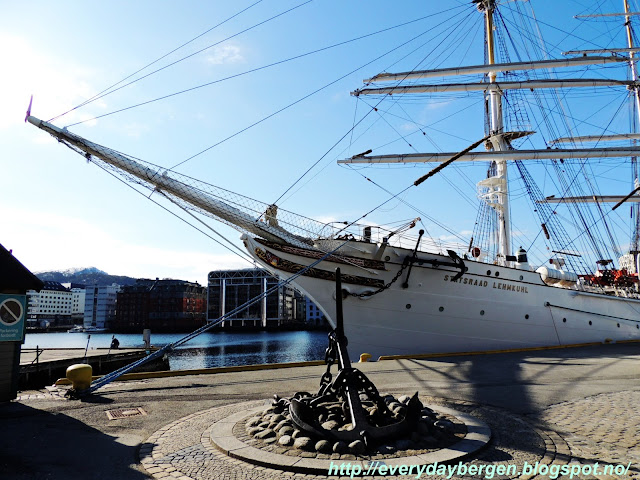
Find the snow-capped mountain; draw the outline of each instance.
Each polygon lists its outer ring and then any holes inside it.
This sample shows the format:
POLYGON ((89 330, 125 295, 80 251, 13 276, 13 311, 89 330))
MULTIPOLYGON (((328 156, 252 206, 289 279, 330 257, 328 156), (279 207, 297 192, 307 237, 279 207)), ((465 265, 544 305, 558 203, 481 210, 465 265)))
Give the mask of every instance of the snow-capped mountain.
POLYGON ((111 275, 95 267, 82 267, 78 268, 72 268, 61 271, 36 272, 35 275, 40 279, 44 281, 53 281, 61 283, 69 283, 87 285, 110 285, 114 283, 121 285, 130 285, 135 283, 136 279, 128 276, 111 275))

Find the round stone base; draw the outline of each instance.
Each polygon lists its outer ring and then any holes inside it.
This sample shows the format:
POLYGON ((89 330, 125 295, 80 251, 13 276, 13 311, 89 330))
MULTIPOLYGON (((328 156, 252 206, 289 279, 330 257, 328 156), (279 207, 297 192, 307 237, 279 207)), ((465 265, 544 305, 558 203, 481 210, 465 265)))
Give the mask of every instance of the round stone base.
POLYGON ((470 415, 442 406, 427 405, 428 407, 442 414, 452 417, 466 426, 467 432, 463 439, 448 447, 425 453, 414 455, 384 455, 378 454, 373 457, 365 455, 343 455, 335 454, 330 458, 308 458, 303 450, 289 450, 287 455, 267 451, 247 443, 234 434, 234 427, 245 419, 263 411, 264 405, 248 411, 241 411, 213 424, 210 430, 210 442, 217 448, 231 457, 259 466, 300 473, 327 474, 337 461, 347 461, 350 467, 362 472, 375 470, 380 461, 390 468, 403 465, 425 465, 448 462, 466 457, 483 448, 491 438, 491 431, 487 424, 470 415))
MULTIPOLYGON (((517 466, 519 473, 523 464, 568 462, 561 453, 568 451, 566 442, 554 432, 540 430, 518 416, 500 409, 463 402, 431 397, 421 397, 423 403, 440 412, 450 412, 467 425, 469 435, 462 440, 461 444, 433 452, 435 456, 411 455, 385 460, 372 460, 366 457, 353 459, 349 456, 328 459, 322 464, 315 463, 319 459, 284 455, 273 458, 260 457, 253 462, 249 461, 253 447, 239 441, 233 433, 233 425, 251 416, 252 412, 266 409, 272 402, 263 400, 233 404, 209 409, 182 418, 165 426, 154 433, 141 446, 139 453, 140 462, 147 473, 157 479, 202 480, 267 480, 302 475, 300 468, 308 468, 304 478, 327 479, 332 460, 336 464, 362 465, 365 474, 371 462, 383 462, 388 466, 438 462, 447 457, 449 462, 480 466, 512 464, 517 466), (480 437, 474 441, 472 435, 480 435, 487 424, 491 429, 491 439, 488 443, 480 437)), ((447 475, 429 475, 434 480, 446 479, 447 475)), ((334 471, 331 476, 344 476, 334 471)), ((519 474, 502 478, 518 478, 519 474)))

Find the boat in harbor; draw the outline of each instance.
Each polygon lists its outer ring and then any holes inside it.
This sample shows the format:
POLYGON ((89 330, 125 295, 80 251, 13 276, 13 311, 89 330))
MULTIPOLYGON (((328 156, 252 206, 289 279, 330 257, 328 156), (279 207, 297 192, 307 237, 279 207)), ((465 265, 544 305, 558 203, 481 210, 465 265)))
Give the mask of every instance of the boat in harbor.
MULTIPOLYGON (((586 92, 575 97, 585 109, 595 91, 617 89, 633 107, 633 125, 638 124, 640 97, 632 23, 633 13, 623 1, 628 43, 620 47, 571 51, 561 58, 528 58, 547 51, 540 47, 514 59, 509 52, 511 37, 496 0, 473 0, 478 22, 484 25, 484 60, 468 66, 452 65, 429 69, 417 68, 396 73, 382 72, 365 80, 365 86, 352 92, 354 98, 376 98, 375 111, 383 110, 382 104, 413 96, 426 101, 436 96, 479 95, 483 102, 485 118, 475 119, 485 126, 484 137, 453 152, 372 154, 369 150, 338 162, 345 165, 428 164, 439 165, 409 184, 415 188, 442 175, 442 170, 466 163, 485 163, 487 175, 477 181, 478 216, 467 242, 445 245, 437 239, 428 239, 420 216, 388 228, 351 222, 346 225, 317 221, 134 158, 29 115, 28 121, 103 168, 153 192, 189 212, 216 219, 242 231, 241 242, 258 264, 283 279, 296 275, 294 285, 316 303, 334 327, 336 268, 341 269, 345 335, 352 358, 365 352, 374 356, 497 350, 633 340, 640 340, 640 296, 638 288, 639 215, 640 189, 631 182, 626 192, 604 196, 597 187, 590 165, 598 159, 624 159, 637 179, 638 133, 615 131, 596 113, 576 126, 566 90, 586 92), (522 248, 513 226, 516 215, 511 202, 513 195, 528 197, 539 227, 536 237, 544 246, 531 263, 531 247, 522 248), (628 241, 618 242, 611 233, 612 207, 631 206, 632 232, 628 241), (549 165, 542 179, 534 179, 529 163, 549 165), (558 188, 552 196, 543 194, 542 181, 558 188), (513 179, 519 179, 522 185, 514 192, 513 179), (526 114, 530 107, 543 112, 526 114), (567 233, 570 226, 579 233, 567 233)), ((427 197, 420 211, 436 209, 445 199, 427 197)))
POLYGON ((93 326, 87 326, 89 327, 84 327, 83 330, 84 333, 102 333, 107 332, 107 329, 105 328, 101 328, 93 326))

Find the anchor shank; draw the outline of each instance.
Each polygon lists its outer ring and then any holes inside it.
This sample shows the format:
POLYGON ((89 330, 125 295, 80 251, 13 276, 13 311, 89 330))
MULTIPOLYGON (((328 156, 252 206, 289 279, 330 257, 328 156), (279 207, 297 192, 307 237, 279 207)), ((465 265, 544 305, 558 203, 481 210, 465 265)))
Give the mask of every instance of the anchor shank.
MULTIPOLYGON (((347 344, 347 340, 344 334, 343 313, 342 301, 343 301, 341 282, 341 275, 340 268, 336 268, 336 323, 335 336, 338 356, 339 370, 352 370, 350 359, 346 348, 347 344)), ((348 375, 345 379, 345 394, 351 416, 351 422, 354 429, 358 428, 359 425, 363 425, 366 420, 363 408, 361 404, 357 387, 354 383, 354 375, 348 375)))
POLYGON ((346 348, 347 344, 347 340, 344 333, 343 304, 343 299, 341 283, 341 273, 340 268, 336 268, 336 321, 335 336, 338 349, 338 353, 339 369, 349 368, 351 364, 349 356, 346 348))
POLYGON ((404 414, 398 409, 392 413, 372 382, 361 372, 352 366, 347 350, 348 340, 344 334, 343 309, 343 295, 339 267, 336 271, 336 327, 329 335, 329 346, 326 353, 327 370, 323 376, 318 394, 312 395, 306 392, 297 392, 289 403, 280 401, 275 402, 283 409, 288 407, 292 422, 301 430, 321 438, 350 442, 361 440, 368 449, 375 442, 397 438, 414 429, 420 419, 422 406, 417 393, 406 403, 404 414), (339 425, 350 425, 350 429, 344 428, 325 427, 326 418, 340 419, 339 425), (331 365, 337 361, 339 372, 333 380, 330 371, 331 365), (342 415, 335 413, 336 407, 342 411, 342 415), (328 409, 327 404, 335 405, 328 409))

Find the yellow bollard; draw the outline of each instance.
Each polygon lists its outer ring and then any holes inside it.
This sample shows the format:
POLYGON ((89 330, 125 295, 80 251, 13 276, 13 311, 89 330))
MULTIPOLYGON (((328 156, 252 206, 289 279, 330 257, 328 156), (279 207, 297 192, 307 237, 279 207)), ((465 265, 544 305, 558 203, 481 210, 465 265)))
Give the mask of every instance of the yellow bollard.
POLYGON ((92 380, 92 369, 91 365, 85 364, 76 364, 67 368, 66 373, 66 378, 72 382, 72 388, 76 391, 80 391, 85 390, 89 388, 92 380))
POLYGON ((370 361, 368 360, 372 358, 372 355, 368 353, 362 353, 360 356, 359 363, 364 363, 370 361))

